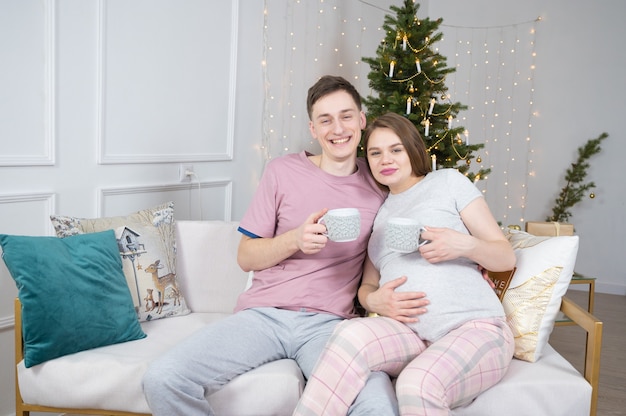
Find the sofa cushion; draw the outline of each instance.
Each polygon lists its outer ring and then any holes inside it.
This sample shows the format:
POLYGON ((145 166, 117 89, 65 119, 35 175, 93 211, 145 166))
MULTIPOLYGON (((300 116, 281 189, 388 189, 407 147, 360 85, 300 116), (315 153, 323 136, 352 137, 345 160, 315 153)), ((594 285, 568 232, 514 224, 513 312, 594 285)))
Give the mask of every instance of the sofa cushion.
POLYGON ((144 334, 137 321, 131 297, 124 277, 114 232, 110 231, 74 236, 63 239, 52 237, 35 237, 0 235, 4 261, 18 288, 18 293, 22 306, 22 319, 25 367, 32 367, 45 361, 76 352, 106 345, 144 338, 144 334))
POLYGON ((282 359, 265 364, 234 379, 222 389, 207 397, 216 415, 259 416, 281 415, 291 416, 304 388, 305 381, 300 369, 293 359, 282 359))
POLYGON ((176 226, 178 275, 190 309, 194 312, 205 312, 232 313, 238 296, 245 288, 248 276, 237 264, 237 255, 238 245, 241 238, 241 233, 237 231, 238 223, 221 221, 177 221, 176 226))
POLYGON ((502 301, 509 325, 515 337, 515 357, 524 360, 532 362, 539 359, 552 331, 561 303, 561 299, 566 292, 573 273, 579 243, 578 236, 544 237, 537 237, 524 232, 511 230, 507 236, 514 249, 517 259, 516 270, 502 301))
MULTIPOLYGON (((90 408, 143 413, 151 413, 142 391, 142 378, 151 361, 202 327, 228 315, 216 313, 192 313, 187 315, 168 319, 144 322, 140 325, 148 336, 143 339, 122 344, 112 345, 62 357, 46 362, 34 369, 25 367, 22 361, 18 366, 18 381, 23 398, 26 403, 67 408, 90 408)), ((234 379, 221 390, 207 397, 219 415, 290 415, 305 384, 300 369, 293 360, 279 360, 262 366, 234 379), (235 402, 231 397, 238 397, 235 402)))
POLYGON ((176 245, 173 201, 125 216, 89 219, 57 215, 52 215, 51 220, 58 237, 65 237, 72 235, 95 232, 111 229, 115 230, 127 283, 130 290, 139 320, 143 321, 187 314, 189 310, 176 276, 176 245))
POLYGON ((486 391, 480 394, 473 402, 466 406, 454 409, 450 412, 451 416, 476 416, 495 415, 518 416, 539 415, 562 416, 588 416, 591 402, 591 386, 574 367, 548 344, 544 347, 542 358, 534 363, 513 359, 507 372, 501 381, 486 391))

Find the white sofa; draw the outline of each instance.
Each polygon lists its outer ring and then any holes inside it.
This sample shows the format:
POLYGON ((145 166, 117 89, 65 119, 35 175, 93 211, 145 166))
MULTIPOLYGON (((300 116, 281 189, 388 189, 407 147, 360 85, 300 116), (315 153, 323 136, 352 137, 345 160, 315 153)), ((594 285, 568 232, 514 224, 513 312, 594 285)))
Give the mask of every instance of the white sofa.
MULTIPOLYGON (((231 313, 238 294, 245 289, 249 277, 236 264, 236 250, 240 238, 236 222, 212 221, 177 221, 177 270, 183 294, 192 313, 188 315, 144 322, 140 325, 148 336, 144 339, 88 350, 54 359, 29 368, 25 367, 21 355, 20 304, 16 299, 16 415, 28 415, 29 411, 110 415, 150 414, 142 392, 141 381, 146 368, 153 359, 196 330, 231 313)), ((589 332, 585 377, 549 346, 540 360, 531 363, 515 359, 505 377, 500 383, 481 395, 470 406, 453 410, 452 415, 565 415, 569 416, 595 414, 601 335, 601 322, 565 298, 561 308, 589 332)), ((290 415, 304 386, 304 378, 293 360, 281 360, 263 366, 235 379, 222 390, 208 397, 218 415, 237 416, 290 415)))

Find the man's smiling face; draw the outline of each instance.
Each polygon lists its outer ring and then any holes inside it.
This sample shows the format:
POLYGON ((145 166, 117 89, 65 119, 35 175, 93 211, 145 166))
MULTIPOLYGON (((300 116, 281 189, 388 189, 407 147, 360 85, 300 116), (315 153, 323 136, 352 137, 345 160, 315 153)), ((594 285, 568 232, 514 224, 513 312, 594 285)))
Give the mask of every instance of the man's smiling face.
POLYGON ((310 129, 312 135, 319 143, 325 156, 337 161, 343 160, 355 156, 361 137, 361 131, 365 126, 365 115, 358 108, 352 97, 346 91, 337 91, 321 98, 313 105, 310 129))

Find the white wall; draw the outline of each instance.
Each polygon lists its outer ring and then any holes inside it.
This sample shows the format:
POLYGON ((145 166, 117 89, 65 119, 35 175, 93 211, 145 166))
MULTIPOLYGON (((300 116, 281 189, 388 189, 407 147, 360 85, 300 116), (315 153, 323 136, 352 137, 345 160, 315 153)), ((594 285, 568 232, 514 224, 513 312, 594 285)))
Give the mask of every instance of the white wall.
MULTIPOLYGON (((363 56, 372 56, 381 37, 376 31, 386 13, 361 1, 327 0, 323 3, 269 0, 268 39, 263 39, 264 7, 262 0, 237 2, 236 61, 231 61, 231 2, 147 0, 129 3, 122 0, 5 0, 0 3, 0 189, 0 233, 39 235, 52 234, 47 215, 54 213, 88 217, 124 214, 171 199, 176 202, 176 219, 239 219, 246 209, 266 158, 281 154, 284 135, 290 151, 316 147, 308 138, 304 100, 306 89, 324 72, 358 77, 354 82, 368 95, 365 66, 355 63, 363 56), (178 180, 179 163, 192 164, 202 187, 181 185, 178 180), (268 84, 264 84, 263 51, 269 44, 274 49, 267 53, 268 84), (286 52, 291 42, 302 56, 286 52), (212 34, 216 24, 224 28, 212 34), (209 28, 202 21, 215 22, 209 28)), ((601 153, 592 159, 588 177, 597 184, 595 200, 586 199, 576 208, 572 219, 582 240, 576 270, 598 277, 597 291, 626 294, 626 276, 617 262, 624 249, 618 236, 624 232, 624 188, 618 168, 626 147, 617 127, 626 91, 622 74, 626 52, 618 43, 626 34, 620 19, 626 10, 624 2, 607 0, 600 8, 590 2, 564 1, 439 0, 423 3, 419 13, 444 18, 444 24, 464 26, 509 25, 542 16, 544 20, 537 26, 534 106, 540 116, 533 123, 532 140, 534 178, 529 179, 525 220, 543 219, 549 212, 568 164, 575 158, 576 147, 603 131, 610 133, 601 153)), ((4 265, 0 264, 0 386, 0 415, 13 412, 13 356, 12 300, 18 292, 4 265)), ((485 194, 491 206, 501 204, 501 194, 485 194)), ((374 3, 381 8, 401 2, 388 0, 374 3)), ((449 37, 451 28, 441 28, 449 37)))

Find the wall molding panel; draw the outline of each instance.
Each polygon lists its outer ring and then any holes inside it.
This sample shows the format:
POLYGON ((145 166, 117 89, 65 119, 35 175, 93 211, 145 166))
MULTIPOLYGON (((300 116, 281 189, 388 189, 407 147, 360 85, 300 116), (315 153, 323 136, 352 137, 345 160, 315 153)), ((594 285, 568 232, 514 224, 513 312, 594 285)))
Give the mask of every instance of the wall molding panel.
POLYGON ((232 213, 232 197, 233 185, 231 179, 204 181, 192 183, 155 185, 107 188, 100 188, 98 195, 98 217, 105 217, 125 215, 170 201, 174 202, 175 220, 223 220, 230 221, 232 213))
POLYGON ((34 218, 39 220, 26 223, 19 221, 10 222, 6 223, 2 232, 8 234, 39 235, 54 235, 52 226, 49 217, 55 213, 56 201, 56 193, 38 192, 34 193, 8 194, 0 194, 0 215, 4 218, 34 218), (15 230, 10 229, 12 223, 15 223, 15 230))
POLYGON ((173 2, 166 0, 139 0, 132 2, 121 0, 99 0, 98 14, 97 79, 97 159, 99 164, 129 164, 204 161, 227 161, 233 159, 234 138, 239 1, 225 2, 204 2, 192 0, 173 2), (199 44, 210 44, 211 48, 193 48, 199 44), (198 38, 212 41, 198 42, 198 38))
POLYGON ((15 319, 14 320, 14 315, 4 317, 0 317, 0 332, 4 330, 11 329, 15 328, 14 327, 15 319))
MULTIPOLYGON (((54 213, 56 196, 52 193, 25 193, 23 194, 0 194, 0 217, 5 219, 1 232, 5 234, 41 236, 53 236, 54 232, 49 217, 54 213)), ((0 317, 0 331, 14 328, 14 318, 12 313, 6 314, 13 311, 13 300, 18 294, 17 288, 4 263, 0 262, 0 298, 0 313, 5 315, 0 317)))
POLYGON ((35 2, 18 10, 8 2, 0 3, 0 26, 12 34, 6 37, 9 41, 0 43, 0 53, 3 57, 3 75, 0 79, 0 90, 11 97, 11 104, 0 108, 2 114, 0 126, 0 166, 26 166, 55 165, 55 130, 55 51, 56 37, 55 0, 43 0, 42 4, 35 2), (15 39, 23 39, 30 47, 12 41, 15 39))

